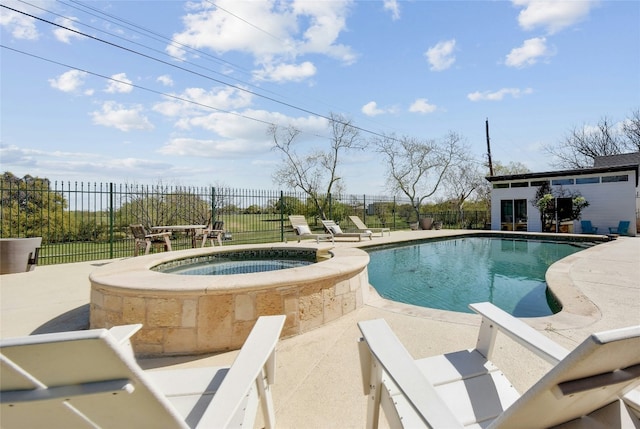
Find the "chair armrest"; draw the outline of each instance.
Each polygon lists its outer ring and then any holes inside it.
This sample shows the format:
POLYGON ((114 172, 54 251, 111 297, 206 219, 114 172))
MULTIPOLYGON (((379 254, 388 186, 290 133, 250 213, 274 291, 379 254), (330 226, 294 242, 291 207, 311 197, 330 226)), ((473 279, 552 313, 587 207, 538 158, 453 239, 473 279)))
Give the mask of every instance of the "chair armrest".
POLYGON ((145 238, 150 238, 159 237, 170 236, 171 234, 171 232, 162 232, 160 233, 153 233, 145 235, 145 238))
MULTIPOLYGON (((283 314, 275 316, 263 316, 259 318, 232 365, 198 425, 199 427, 210 428, 226 427, 235 414, 243 399, 256 382, 263 387, 265 381, 270 386, 275 380, 275 350, 286 318, 283 314)), ((273 404, 267 404, 266 410, 263 401, 263 412, 267 414, 265 418, 268 427, 272 427, 275 423, 268 421, 273 419, 273 404)))
POLYGON ((505 312, 489 302, 469 304, 469 308, 483 317, 478 338, 477 350, 490 360, 497 332, 500 331, 515 341, 533 352, 548 362, 555 365, 567 355, 569 351, 534 329, 522 321, 505 312))
MULTIPOLYGON (((462 428, 463 426, 457 419, 420 370, 411 356, 383 319, 358 322, 359 328, 374 360, 382 367, 387 375, 397 386, 428 427, 445 428, 462 428)), ((376 382, 371 380, 364 380, 365 383, 370 384, 372 390, 380 390, 382 386, 375 386, 376 382)), ((381 396, 377 392, 377 402, 381 396)))
POLYGON ((129 325, 123 325, 111 327, 108 331, 111 335, 122 348, 128 354, 133 358, 134 354, 130 338, 144 326, 141 324, 131 324, 129 325))
POLYGON ((633 409, 640 419, 640 387, 638 387, 626 393, 622 398, 622 399, 626 405, 633 409))

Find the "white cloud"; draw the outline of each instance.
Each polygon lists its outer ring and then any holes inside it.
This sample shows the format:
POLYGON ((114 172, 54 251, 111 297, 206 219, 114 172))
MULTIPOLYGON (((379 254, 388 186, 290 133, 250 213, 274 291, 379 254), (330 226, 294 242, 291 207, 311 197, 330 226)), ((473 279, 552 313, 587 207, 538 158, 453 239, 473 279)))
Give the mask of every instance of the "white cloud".
POLYGON ((526 40, 525 40, 522 46, 514 49, 506 56, 505 64, 510 67, 522 68, 523 67, 532 65, 536 63, 540 57, 545 57, 551 55, 546 45, 546 38, 542 37, 538 37, 526 40))
POLYGON ((431 113, 437 109, 437 105, 429 104, 427 99, 421 98, 414 101, 409 108, 409 111, 413 113, 431 113))
POLYGON ((523 90, 516 88, 504 88, 494 92, 487 91, 483 92, 477 92, 471 93, 467 95, 468 99, 472 101, 498 101, 502 100, 505 96, 509 95, 514 98, 518 98, 523 95, 527 95, 533 93, 533 91, 530 87, 523 90))
POLYGON ((150 121, 143 113, 143 106, 137 105, 130 108, 125 108, 124 106, 113 101, 107 101, 102 106, 101 110, 92 112, 91 115, 95 124, 118 129, 125 132, 133 130, 150 130, 154 128, 150 121))
POLYGON ((170 87, 174 85, 174 83, 172 79, 169 75, 162 75, 157 78, 156 81, 161 83, 161 84, 165 86, 170 87))
POLYGON ((384 0, 384 9, 389 11, 391 12, 392 18, 394 21, 399 19, 400 18, 400 14, 399 5, 397 0, 384 0))
POLYGON ((293 64, 267 65, 261 70, 255 71, 254 76, 259 80, 281 82, 279 83, 290 81, 297 82, 302 81, 316 74, 317 68, 310 62, 306 61, 299 65, 293 64))
MULTIPOLYGON (((53 31, 55 37, 58 41, 69 44, 72 38, 80 39, 85 37, 84 36, 69 30, 58 27, 56 27, 53 31)), ((74 22, 78 19, 75 17, 71 17, 67 18, 57 18, 56 23, 60 25, 74 30, 79 30, 74 26, 74 22)))
POLYGON ((557 0, 539 1, 541 0, 512 0, 513 5, 524 8, 519 14, 518 19, 519 25, 525 30, 532 30, 538 28, 544 28, 549 34, 553 34, 578 22, 585 18, 596 3, 595 1, 583 0, 579 1, 557 0))
MULTIPOLYGON (((350 47, 337 43, 338 37, 346 28, 346 19, 350 11, 353 0, 342 0, 311 2, 307 0, 297 0, 289 2, 258 1, 240 2, 232 0, 218 0, 215 7, 207 3, 190 3, 191 11, 182 18, 184 30, 173 35, 173 39, 180 45, 169 45, 166 49, 169 54, 184 58, 188 52, 182 46, 186 45, 198 50, 207 49, 218 54, 233 51, 248 53, 255 58, 255 63, 264 67, 259 75, 262 79, 278 81, 283 79, 283 74, 268 78, 264 73, 268 68, 263 65, 269 65, 274 72, 283 72, 278 63, 290 64, 299 56, 307 54, 320 54, 335 58, 346 64, 352 64, 356 59, 356 55, 350 47)), ((301 71, 308 73, 309 69, 306 64, 301 71)), ((308 74, 295 75, 303 78, 308 74)))
POLYGON ((71 70, 62 74, 56 78, 48 80, 52 88, 54 88, 64 92, 74 92, 84 85, 84 78, 86 77, 86 73, 78 70, 71 70))
MULTIPOLYGON (((15 39, 36 40, 40 37, 36 27, 36 22, 34 18, 3 8, 0 14, 0 26, 5 27, 15 39)), ((38 15, 38 10, 25 3, 23 3, 13 0, 7 0, 4 4, 15 9, 24 11, 33 15, 38 15)))
POLYGON ((201 88, 188 88, 179 94, 171 94, 180 99, 170 98, 153 106, 153 110, 170 117, 177 117, 181 118, 200 115, 207 114, 213 110, 233 110, 248 107, 252 102, 253 97, 251 93, 234 88, 228 87, 220 87, 207 91, 201 88))
POLYGON ((121 73, 110 76, 112 80, 109 81, 105 92, 110 93, 129 93, 133 91, 132 81, 127 78, 125 73, 121 73))
POLYGON ((371 101, 363 106, 361 110, 365 115, 370 116, 376 116, 385 113, 385 110, 377 108, 377 104, 375 101, 371 101))
POLYGON ((425 55, 427 58, 430 65, 430 69, 433 71, 442 71, 447 69, 452 66, 455 61, 455 57, 453 54, 456 43, 455 39, 451 39, 451 40, 439 42, 434 46, 428 49, 425 55))

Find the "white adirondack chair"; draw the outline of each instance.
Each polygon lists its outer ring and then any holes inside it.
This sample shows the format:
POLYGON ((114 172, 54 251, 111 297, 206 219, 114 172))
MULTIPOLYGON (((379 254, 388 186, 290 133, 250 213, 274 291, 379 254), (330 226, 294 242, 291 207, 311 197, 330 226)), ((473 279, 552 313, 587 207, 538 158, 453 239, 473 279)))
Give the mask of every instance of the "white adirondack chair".
POLYGON ((391 427, 470 428, 546 428, 560 425, 564 428, 598 427, 607 428, 625 427, 640 428, 640 411, 637 391, 630 391, 640 384, 640 325, 591 335, 571 353, 524 323, 489 303, 470 304, 472 309, 483 316, 476 348, 422 359, 414 361, 383 319, 357 323, 364 337, 359 343, 365 395, 369 395, 367 427, 378 427, 381 407, 391 427), (522 395, 517 392, 503 373, 490 361, 498 331, 505 334, 555 366, 542 378, 522 395))
POLYGON ((275 377, 275 350, 286 316, 267 316, 259 318, 233 364, 230 368, 209 367, 167 370, 143 371, 134 358, 129 339, 142 325, 131 325, 116 327, 110 330, 100 329, 28 336, 0 341, 0 416, 2 428, 72 428, 83 427, 116 428, 202 428, 253 427, 260 397, 266 428, 275 427, 274 412, 270 389, 275 377))

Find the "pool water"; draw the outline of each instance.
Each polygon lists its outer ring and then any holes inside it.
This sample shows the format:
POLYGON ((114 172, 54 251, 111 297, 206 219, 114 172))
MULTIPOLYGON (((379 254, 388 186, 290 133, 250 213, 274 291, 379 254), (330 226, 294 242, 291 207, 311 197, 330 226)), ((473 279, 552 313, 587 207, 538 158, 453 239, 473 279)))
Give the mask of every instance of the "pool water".
POLYGON ((312 264, 312 261, 278 259, 280 260, 220 260, 190 264, 164 270, 163 272, 168 273, 184 275, 220 275, 243 274, 263 272, 306 266, 312 264))
POLYGON ((585 243, 556 242, 478 237, 469 237, 430 242, 369 251, 370 261, 368 268, 370 282, 382 297, 396 301, 425 307, 471 313, 467 304, 488 301, 517 317, 537 317, 551 315, 561 309, 547 289, 544 275, 551 264, 585 248, 585 243))

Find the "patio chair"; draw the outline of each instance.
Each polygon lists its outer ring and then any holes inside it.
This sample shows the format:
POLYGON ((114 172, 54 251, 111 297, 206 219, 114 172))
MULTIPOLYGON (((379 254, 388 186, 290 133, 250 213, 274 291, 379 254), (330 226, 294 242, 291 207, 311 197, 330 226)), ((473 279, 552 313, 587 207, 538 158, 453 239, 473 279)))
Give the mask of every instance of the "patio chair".
POLYGON ((202 244, 201 247, 205 247, 206 241, 209 239, 214 248, 216 240, 221 247, 223 245, 222 240, 225 234, 224 225, 224 221, 217 220, 212 223, 214 224, 209 223, 207 226, 197 238, 202 240, 202 244))
POLYGON ((349 216, 349 218, 359 232, 365 232, 380 233, 381 236, 384 236, 384 232, 387 232, 390 237, 390 228, 386 228, 382 227, 378 228, 370 228, 357 216, 349 216))
POLYGON ((79 427, 122 428, 204 428, 253 427, 260 397, 266 428, 275 426, 271 389, 275 374, 275 349, 286 316, 266 316, 259 319, 230 368, 210 367, 143 371, 135 360, 126 335, 132 335, 141 325, 120 326, 110 330, 102 329, 27 336, 0 341, 0 376, 2 428, 75 428, 79 427))
POLYGON ((297 236, 298 243, 304 238, 310 238, 315 239, 318 244, 322 240, 329 240, 334 243, 333 235, 329 234, 318 234, 312 233, 310 228, 307 222, 305 217, 301 215, 290 215, 289 218, 291 224, 297 236))
POLYGON ((611 235, 612 234, 624 235, 628 234, 628 230, 630 225, 630 221, 620 221, 617 227, 618 228, 615 228, 609 227, 609 231, 611 235))
POLYGON ((640 414, 635 412, 632 404, 626 405, 623 396, 640 383, 640 325, 591 335, 571 353, 526 324, 489 303, 470 304, 471 309, 483 315, 476 348, 427 358, 414 361, 383 319, 358 322, 363 338, 359 343, 364 392, 369 396, 367 420, 367 428, 378 427, 380 406, 382 407, 391 427, 475 428, 545 428, 572 422, 562 428, 593 427, 638 427, 640 414), (555 366, 543 377, 522 395, 517 392, 499 368, 490 362, 498 330, 555 366))
POLYGON ((134 247, 134 256, 138 256, 140 248, 145 248, 145 254, 149 254, 151 247, 158 247, 162 248, 166 251, 172 251, 170 237, 172 232, 148 233, 142 224, 135 224, 133 225, 129 225, 135 240, 134 247))
POLYGON ((582 233, 587 234, 597 234, 598 227, 593 227, 591 221, 589 220, 582 220, 581 223, 581 227, 582 233))
POLYGON ((357 238, 360 242, 363 237, 368 237, 371 241, 372 237, 372 231, 349 233, 343 232, 339 225, 338 225, 332 220, 321 220, 324 226, 326 231, 330 233, 334 238, 357 238))

